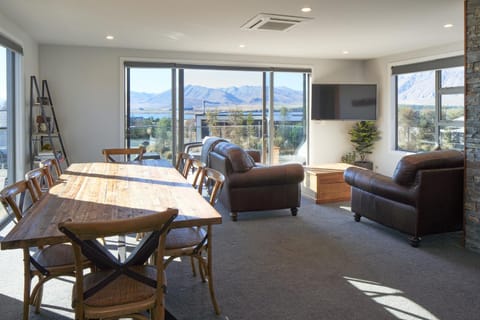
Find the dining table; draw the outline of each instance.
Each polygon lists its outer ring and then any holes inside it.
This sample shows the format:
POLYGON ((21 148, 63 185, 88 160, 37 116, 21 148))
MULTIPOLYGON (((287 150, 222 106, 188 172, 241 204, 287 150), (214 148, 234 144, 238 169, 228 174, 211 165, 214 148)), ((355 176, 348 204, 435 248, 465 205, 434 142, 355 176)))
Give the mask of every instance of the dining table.
POLYGON ((57 227, 58 223, 68 220, 80 222, 87 221, 121 219, 154 213, 170 208, 176 208, 179 212, 171 227, 208 226, 222 223, 222 218, 219 212, 205 199, 192 186, 167 160, 146 160, 129 163, 116 163, 98 162, 76 163, 71 165, 64 171, 55 185, 38 201, 27 211, 25 215, 1 241, 0 246, 1 250, 24 248, 62 243, 70 241, 57 227))
MULTIPOLYGON (((57 227, 59 223, 68 220, 82 222, 121 219, 151 214, 170 208, 178 208, 178 215, 171 224, 171 228, 198 226, 206 226, 209 230, 209 237, 211 237, 211 226, 222 223, 222 218, 220 214, 167 160, 144 160, 127 163, 118 163, 96 162, 74 163, 64 170, 56 184, 29 209, 24 216, 0 242, 0 249, 4 250, 34 247, 64 243, 70 241, 57 227)), ((211 260, 211 248, 209 248, 209 260, 211 260)))

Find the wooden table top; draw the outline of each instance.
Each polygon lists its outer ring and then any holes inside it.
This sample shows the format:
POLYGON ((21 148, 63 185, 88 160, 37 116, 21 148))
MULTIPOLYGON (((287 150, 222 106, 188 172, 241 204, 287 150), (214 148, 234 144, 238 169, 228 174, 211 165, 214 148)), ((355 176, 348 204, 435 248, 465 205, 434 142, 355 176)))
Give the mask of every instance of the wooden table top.
POLYGON ((222 220, 221 216, 181 175, 178 171, 169 165, 159 162, 154 162, 150 165, 115 163, 100 163, 84 163, 72 164, 61 176, 58 184, 51 188, 49 192, 29 210, 21 220, 0 243, 1 250, 61 243, 69 240, 57 228, 58 223, 70 219, 77 221, 108 220, 125 218, 148 214, 164 210, 169 207, 179 209, 179 214, 173 223, 173 227, 220 224, 222 220))
POLYGON ((313 174, 319 174, 338 173, 342 173, 349 167, 351 167, 355 165, 344 163, 328 163, 330 164, 312 165, 313 166, 304 167, 305 172, 309 172, 313 174))

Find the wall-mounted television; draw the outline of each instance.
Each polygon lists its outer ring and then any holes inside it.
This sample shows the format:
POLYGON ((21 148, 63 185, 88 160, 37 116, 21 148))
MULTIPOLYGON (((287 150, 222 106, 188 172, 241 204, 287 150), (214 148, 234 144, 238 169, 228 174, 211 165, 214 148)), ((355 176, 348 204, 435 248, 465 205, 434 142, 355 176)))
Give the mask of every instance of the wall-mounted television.
POLYGON ((377 89, 375 84, 312 84, 311 117, 312 120, 376 120, 377 100, 377 89))

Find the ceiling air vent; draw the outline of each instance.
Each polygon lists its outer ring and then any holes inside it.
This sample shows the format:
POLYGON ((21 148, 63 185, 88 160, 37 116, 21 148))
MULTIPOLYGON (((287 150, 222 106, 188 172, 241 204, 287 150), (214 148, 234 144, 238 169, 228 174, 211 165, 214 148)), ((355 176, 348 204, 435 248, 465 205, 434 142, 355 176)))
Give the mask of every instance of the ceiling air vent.
POLYGON ((248 30, 258 30, 281 31, 286 31, 292 28, 302 21, 313 19, 306 17, 292 16, 272 14, 264 13, 260 13, 251 19, 241 26, 241 29, 248 30))

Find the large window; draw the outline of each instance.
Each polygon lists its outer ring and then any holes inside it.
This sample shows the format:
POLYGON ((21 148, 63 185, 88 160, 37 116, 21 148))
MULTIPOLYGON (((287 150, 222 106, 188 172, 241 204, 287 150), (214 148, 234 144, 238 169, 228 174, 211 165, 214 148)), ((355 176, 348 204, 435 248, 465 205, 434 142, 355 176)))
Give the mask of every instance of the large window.
POLYGON ((309 70, 266 70, 250 68, 194 66, 125 62, 126 87, 126 145, 131 146, 145 145, 148 152, 157 153, 163 158, 171 158, 185 143, 201 141, 205 136, 221 136, 245 148, 261 150, 265 163, 278 163, 294 161, 304 163, 306 159, 306 141, 307 135, 306 116, 309 79, 309 70))
POLYGON ((8 178, 7 169, 8 167, 6 153, 7 155, 8 142, 8 125, 7 116, 8 112, 7 103, 7 83, 8 79, 7 72, 7 48, 0 46, 0 188, 2 188, 6 185, 8 178))
POLYGON ((464 70, 462 57, 451 58, 416 64, 391 68, 395 78, 396 90, 396 119, 397 123, 396 132, 396 146, 398 150, 414 152, 429 151, 439 147, 443 149, 454 149, 463 150, 464 146, 464 70))
MULTIPOLYGON (((15 129, 14 125, 15 113, 15 109, 18 104, 16 100, 18 95, 17 80, 20 60, 19 58, 23 51, 19 45, 4 37, 0 33, 0 188, 15 181, 15 129)), ((0 214, 0 224, 5 221, 6 215, 3 211, 0 214)))

